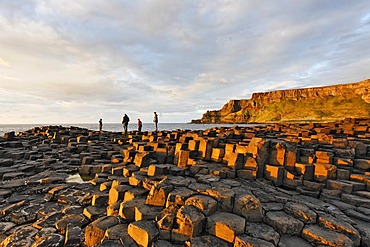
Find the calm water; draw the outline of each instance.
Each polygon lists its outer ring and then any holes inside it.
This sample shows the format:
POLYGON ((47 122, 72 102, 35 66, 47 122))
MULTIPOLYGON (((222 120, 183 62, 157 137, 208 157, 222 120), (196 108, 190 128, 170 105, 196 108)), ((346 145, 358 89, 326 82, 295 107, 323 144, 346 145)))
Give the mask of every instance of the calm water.
MULTIPOLYGON (((66 127, 74 126, 79 127, 85 128, 93 130, 98 130, 98 124, 0 124, 0 137, 5 133, 12 131, 18 132, 26 130, 31 129, 38 126, 53 125, 60 125, 66 127)), ((203 130, 208 129, 214 127, 232 127, 237 125, 235 124, 198 124, 176 123, 158 123, 159 130, 173 130, 180 129, 199 130, 203 130)), ((107 123, 103 125, 103 130, 117 132, 122 132, 122 125, 118 123, 107 123)), ((154 131, 154 123, 143 123, 142 131, 154 131)), ((129 123, 129 130, 137 130, 137 123, 129 123)), ((236 124, 239 126, 256 126, 256 124, 236 124)))

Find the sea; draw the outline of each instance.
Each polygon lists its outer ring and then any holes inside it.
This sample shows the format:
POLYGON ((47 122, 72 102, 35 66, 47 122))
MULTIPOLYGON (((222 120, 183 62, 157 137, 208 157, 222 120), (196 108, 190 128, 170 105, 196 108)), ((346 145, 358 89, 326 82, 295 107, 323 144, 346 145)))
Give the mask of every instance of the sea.
MULTIPOLYGON (((74 124, 0 124, 0 136, 3 136, 3 134, 13 131, 17 133, 23 131, 31 129, 35 127, 48 126, 78 127, 85 128, 92 130, 98 130, 98 124, 85 123, 76 123, 74 124)), ((180 123, 158 123, 158 130, 179 130, 177 129, 185 130, 204 130, 215 127, 232 127, 236 126, 245 127, 251 127, 259 124, 202 124, 180 123)), ((116 132, 123 132, 122 124, 118 123, 103 123, 103 130, 107 131, 116 132)), ((153 123, 143 123, 142 131, 154 131, 155 128, 153 123)), ((128 127, 128 131, 133 130, 137 130, 137 123, 131 123, 128 127)))

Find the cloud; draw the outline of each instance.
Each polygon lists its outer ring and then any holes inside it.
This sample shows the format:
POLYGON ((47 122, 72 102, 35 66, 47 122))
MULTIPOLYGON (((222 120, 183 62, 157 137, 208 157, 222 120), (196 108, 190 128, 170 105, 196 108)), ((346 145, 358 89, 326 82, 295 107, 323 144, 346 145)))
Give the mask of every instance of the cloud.
POLYGON ((0 66, 9 67, 10 67, 10 63, 1 58, 0 59, 0 66))
POLYGON ((370 2, 363 0, 353 2, 345 1, 327 2, 317 1, 280 1, 269 2, 236 0, 198 1, 163 0, 125 1, 111 0, 102 2, 95 0, 69 1, 65 0, 47 1, 23 1, 7 1, 0 4, 0 26, 2 33, 0 52, 0 89, 1 93, 0 108, 9 107, 23 116, 32 113, 33 120, 42 122, 47 114, 49 122, 93 122, 103 114, 105 121, 119 121, 123 112, 142 117, 144 122, 151 122, 153 110, 161 113, 163 121, 187 122, 194 118, 199 118, 205 110, 219 109, 231 98, 248 98, 254 92, 325 85, 363 80, 369 78, 370 52, 367 44, 370 37, 370 2))

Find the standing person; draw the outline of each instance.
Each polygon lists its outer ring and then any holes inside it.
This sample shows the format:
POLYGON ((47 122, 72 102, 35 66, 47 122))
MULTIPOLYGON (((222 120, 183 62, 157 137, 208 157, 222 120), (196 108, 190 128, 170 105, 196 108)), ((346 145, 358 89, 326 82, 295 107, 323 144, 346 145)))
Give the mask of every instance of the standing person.
POLYGON ((99 124, 99 131, 102 131, 103 123, 101 118, 100 117, 99 124))
POLYGON ((128 124, 130 120, 128 116, 125 114, 124 114, 122 122, 124 133, 125 134, 127 134, 128 128, 128 124))
POLYGON ((157 133, 158 129, 158 116, 156 112, 154 112, 154 117, 153 121, 155 126, 155 130, 157 133))
POLYGON ((142 123, 139 117, 138 120, 138 132, 141 132, 142 128, 142 123))

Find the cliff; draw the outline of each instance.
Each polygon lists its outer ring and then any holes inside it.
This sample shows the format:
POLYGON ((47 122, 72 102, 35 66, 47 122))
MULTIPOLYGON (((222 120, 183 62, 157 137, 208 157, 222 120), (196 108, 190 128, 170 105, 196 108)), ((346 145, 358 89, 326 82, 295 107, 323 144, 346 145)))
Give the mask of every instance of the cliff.
POLYGON ((349 118, 370 117, 370 79, 359 82, 321 87, 286 90, 259 93, 254 93, 250 99, 231 100, 223 106, 221 110, 208 111, 204 113, 201 119, 191 121, 194 123, 249 123, 256 122, 260 123, 269 122, 300 121, 332 121, 340 119, 349 118))

